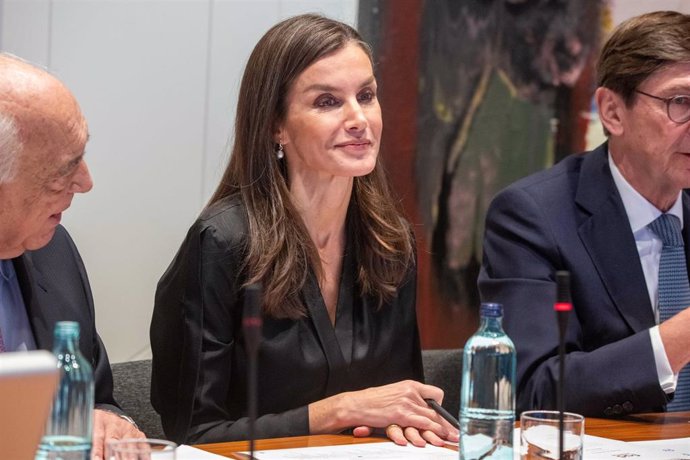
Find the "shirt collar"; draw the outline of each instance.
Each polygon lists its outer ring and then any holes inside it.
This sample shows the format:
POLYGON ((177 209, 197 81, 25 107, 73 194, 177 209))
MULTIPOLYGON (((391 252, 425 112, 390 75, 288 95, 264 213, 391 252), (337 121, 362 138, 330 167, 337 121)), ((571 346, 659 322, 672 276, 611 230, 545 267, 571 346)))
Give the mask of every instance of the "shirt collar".
MULTIPOLYGON (((633 233, 634 233, 646 227, 663 213, 646 199, 636 190, 632 186, 624 177, 609 154, 608 160, 614 182, 622 199, 633 233)), ((680 220, 681 228, 683 228, 682 190, 679 192, 675 202, 667 213, 675 216, 680 220)))
POLYGON ((6 281, 10 281, 16 276, 13 264, 11 259, 0 259, 0 276, 6 281))

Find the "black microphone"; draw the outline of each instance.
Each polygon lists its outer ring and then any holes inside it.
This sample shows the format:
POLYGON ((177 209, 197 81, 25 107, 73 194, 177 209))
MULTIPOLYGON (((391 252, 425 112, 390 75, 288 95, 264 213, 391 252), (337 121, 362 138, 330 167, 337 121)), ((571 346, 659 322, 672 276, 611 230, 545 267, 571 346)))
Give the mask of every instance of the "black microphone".
POLYGON ((258 383, 258 351, 260 346, 262 326, 261 307, 261 285, 257 282, 246 287, 244 293, 244 311, 242 323, 244 338, 248 360, 247 371, 247 399, 249 423, 249 431, 248 435, 250 450, 250 459, 254 460, 255 427, 255 423, 257 416, 258 397, 257 393, 258 383))
POLYGON ((570 273, 567 271, 556 271, 557 290, 556 301, 554 308, 557 318, 559 333, 559 379, 557 389, 557 408, 559 412, 559 459, 563 459, 564 439, 564 419, 565 355, 565 336, 569 312, 573 309, 572 305, 570 287, 570 273))

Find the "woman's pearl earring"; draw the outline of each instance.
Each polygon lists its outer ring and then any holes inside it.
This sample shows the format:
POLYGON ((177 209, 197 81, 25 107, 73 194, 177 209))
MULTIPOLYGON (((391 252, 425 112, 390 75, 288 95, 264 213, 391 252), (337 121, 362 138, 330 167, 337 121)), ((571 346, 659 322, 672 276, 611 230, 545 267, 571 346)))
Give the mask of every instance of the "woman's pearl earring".
POLYGON ((278 160, 280 160, 284 158, 284 152, 283 147, 281 143, 278 143, 278 148, 276 152, 276 156, 278 160))

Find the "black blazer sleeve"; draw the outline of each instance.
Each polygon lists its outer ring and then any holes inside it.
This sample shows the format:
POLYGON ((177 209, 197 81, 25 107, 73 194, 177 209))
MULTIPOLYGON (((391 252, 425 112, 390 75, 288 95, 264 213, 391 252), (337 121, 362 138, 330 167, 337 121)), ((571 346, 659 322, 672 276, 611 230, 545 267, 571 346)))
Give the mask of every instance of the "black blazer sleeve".
POLYGON ((95 385, 95 407, 122 414, 122 411, 113 396, 113 378, 105 347, 97 333, 95 323, 94 303, 84 264, 72 239, 62 226, 58 226, 54 236, 46 246, 38 250, 28 252, 16 260, 15 265, 27 310, 38 347, 52 351, 54 326, 57 321, 71 320, 80 323, 80 350, 93 366, 95 385))
MULTIPOLYGON (((239 337, 242 302, 242 266, 246 227, 243 212, 238 208, 209 220, 200 219, 190 230, 176 257, 158 284, 150 332, 153 357, 152 370, 152 404, 160 415, 165 434, 173 441, 191 443, 246 439, 247 418, 234 416, 228 409, 229 391, 231 380, 246 378, 232 374, 233 362, 233 350, 239 337)), ((256 420, 255 431, 257 438, 303 435, 309 432, 307 407, 303 406, 280 413, 263 415, 256 420)))

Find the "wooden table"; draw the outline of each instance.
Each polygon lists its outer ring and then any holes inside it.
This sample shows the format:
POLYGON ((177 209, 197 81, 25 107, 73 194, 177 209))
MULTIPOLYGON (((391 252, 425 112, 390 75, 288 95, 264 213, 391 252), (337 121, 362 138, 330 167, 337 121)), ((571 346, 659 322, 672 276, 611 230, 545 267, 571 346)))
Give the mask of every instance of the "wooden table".
POLYGON ((636 441, 669 439, 690 437, 690 411, 685 412, 640 414, 616 420, 592 418, 586 418, 585 425, 586 434, 625 441, 636 441))
MULTIPOLYGON (((586 434, 625 441, 634 441, 668 439, 690 437, 690 411, 688 412, 641 414, 616 420, 592 418, 587 418, 585 422, 586 434)), ((349 435, 314 435, 297 437, 257 440, 255 448, 259 450, 265 450, 285 448, 309 447, 377 442, 382 442, 387 440, 375 437, 363 438, 355 438, 349 435)), ((248 442, 243 441, 212 444, 203 444, 194 446, 200 449, 230 458, 240 459, 244 458, 234 453, 249 450, 248 442)))
MULTIPOLYGON (((304 436, 256 440, 255 450, 266 450, 286 448, 311 447, 378 442, 384 442, 388 440, 381 437, 376 437, 356 438, 350 435, 312 435, 308 436, 304 436)), ((241 459, 246 458, 235 453, 249 450, 249 445, 247 441, 239 441, 235 442, 230 442, 211 444, 205 444, 195 445, 194 447, 223 456, 236 459, 241 459)))

